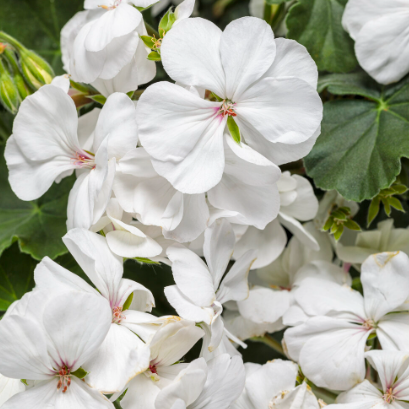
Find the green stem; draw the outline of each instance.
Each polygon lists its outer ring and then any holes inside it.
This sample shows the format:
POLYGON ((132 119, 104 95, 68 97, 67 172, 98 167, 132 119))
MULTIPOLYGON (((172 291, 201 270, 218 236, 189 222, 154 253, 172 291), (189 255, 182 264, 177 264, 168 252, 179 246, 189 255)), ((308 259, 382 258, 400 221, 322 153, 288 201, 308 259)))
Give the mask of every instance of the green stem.
POLYGON ((19 42, 15 39, 4 32, 2 31, 0 31, 0 40, 2 40, 8 43, 20 51, 25 49, 25 47, 19 42))
POLYGON ((251 338, 251 340, 257 342, 261 342, 267 345, 284 356, 285 356, 284 350, 283 349, 280 343, 271 336, 267 334, 262 337, 255 337, 251 338))
POLYGON ((146 22, 145 21, 145 26, 148 33, 148 35, 153 36, 155 36, 155 38, 160 38, 159 34, 151 25, 146 22))
POLYGON ((119 401, 114 401, 116 402, 113 402, 114 407, 117 409, 122 409, 121 405, 120 405, 119 401))

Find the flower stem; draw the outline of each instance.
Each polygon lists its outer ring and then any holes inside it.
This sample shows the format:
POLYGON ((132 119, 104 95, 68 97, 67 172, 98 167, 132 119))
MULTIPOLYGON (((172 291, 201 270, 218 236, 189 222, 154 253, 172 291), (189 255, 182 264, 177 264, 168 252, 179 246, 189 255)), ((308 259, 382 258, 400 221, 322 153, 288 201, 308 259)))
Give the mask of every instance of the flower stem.
POLYGON ((114 402, 113 403, 114 407, 117 409, 122 409, 122 408, 119 401, 118 400, 114 402))
POLYGON ((267 334, 261 337, 255 337, 251 338, 251 340, 257 342, 261 342, 267 345, 284 356, 285 356, 285 354, 283 349, 279 341, 276 340, 271 336, 267 334))

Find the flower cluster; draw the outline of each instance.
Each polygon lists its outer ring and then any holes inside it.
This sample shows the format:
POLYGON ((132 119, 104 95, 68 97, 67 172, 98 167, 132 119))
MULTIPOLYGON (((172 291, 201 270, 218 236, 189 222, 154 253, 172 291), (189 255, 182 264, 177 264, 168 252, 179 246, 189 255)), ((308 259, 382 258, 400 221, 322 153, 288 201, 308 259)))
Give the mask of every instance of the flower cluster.
MULTIPOLYGON (((67 234, 61 239, 84 273, 84 279, 45 256, 34 271, 35 288, 10 306, 0 322, 0 405, 2 409, 43 408, 97 409, 118 407, 129 409, 318 409, 329 403, 351 409, 408 407, 409 291, 409 230, 394 227, 392 219, 380 222, 376 230, 363 232, 353 219, 360 207, 332 190, 318 200, 309 178, 283 167, 308 155, 321 131, 323 105, 317 90, 318 70, 306 48, 293 40, 275 37, 270 24, 256 16, 233 20, 223 31, 209 20, 190 17, 195 7, 194 0, 186 0, 163 16, 156 36, 148 32, 141 11, 153 5, 153 0, 85 0, 84 8, 67 23, 60 34, 65 76, 57 77, 22 100, 5 151, 11 189, 23 201, 39 200, 56 182, 75 174, 67 209, 67 234), (155 298, 149 289, 124 275, 124 262, 130 259, 145 264, 167 264, 171 269, 174 284, 163 288, 164 296, 177 315, 159 315, 155 309, 155 298), (241 354, 248 341, 262 341, 273 346, 283 357, 263 364, 244 363, 241 354), (75 97, 77 89, 93 90, 92 98, 102 106, 79 111, 75 97), (156 82, 138 91, 138 87, 153 80, 159 59, 171 81, 156 82), (201 349, 198 359, 185 358, 199 342, 201 349), (271 334, 284 330, 282 346, 271 334), (334 392, 341 392, 334 403, 334 392)), ((356 40, 357 55, 365 69, 382 83, 398 80, 391 56, 380 52, 375 63, 366 42, 375 43, 371 32, 388 17, 376 18, 379 0, 371 4, 371 18, 357 23, 361 3, 350 0, 342 22, 356 40)), ((391 12, 407 0, 392 0, 391 12)))

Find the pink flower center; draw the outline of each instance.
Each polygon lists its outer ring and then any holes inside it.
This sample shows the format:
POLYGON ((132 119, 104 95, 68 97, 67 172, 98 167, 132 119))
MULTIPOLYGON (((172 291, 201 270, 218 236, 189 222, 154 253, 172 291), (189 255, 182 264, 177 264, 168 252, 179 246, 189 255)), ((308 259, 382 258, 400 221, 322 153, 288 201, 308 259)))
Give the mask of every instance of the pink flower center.
POLYGON ((149 366, 149 370, 154 374, 157 374, 157 369, 155 364, 151 363, 149 366))
POLYGON ((394 392, 392 387, 391 387, 387 389, 383 396, 383 400, 384 399, 386 403, 390 403, 394 401, 395 399, 393 392, 394 392))
POLYGON ((89 168, 91 169, 95 168, 95 158, 93 154, 92 153, 81 150, 82 151, 76 151, 73 158, 71 159, 74 161, 74 165, 79 168, 89 168))
POLYGON ((59 371, 57 376, 59 376, 59 380, 57 385, 57 389, 60 390, 61 389, 63 394, 64 393, 66 392, 71 383, 71 378, 70 371, 71 370, 66 367, 62 367, 59 371))
POLYGON ((227 100, 224 100, 221 107, 218 110, 218 115, 223 117, 230 116, 234 117, 237 116, 237 115, 234 110, 236 104, 231 102, 227 100))
POLYGON ((369 319, 365 320, 362 324, 363 328, 367 330, 371 330, 375 328, 375 324, 373 320, 372 319, 369 319))
POLYGON ((120 324, 122 320, 126 319, 122 312, 122 307, 118 306, 116 307, 114 307, 112 311, 113 312, 112 319, 112 323, 119 324, 120 324))

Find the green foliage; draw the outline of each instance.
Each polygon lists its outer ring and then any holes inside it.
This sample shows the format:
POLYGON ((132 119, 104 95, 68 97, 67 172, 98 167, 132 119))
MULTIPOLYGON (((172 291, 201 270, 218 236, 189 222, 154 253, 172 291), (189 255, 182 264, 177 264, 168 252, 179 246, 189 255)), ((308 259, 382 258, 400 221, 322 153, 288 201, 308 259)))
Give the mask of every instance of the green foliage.
POLYGON ((372 200, 369 207, 368 212, 368 216, 367 221, 368 227, 378 214, 380 209, 380 203, 384 204, 385 213, 389 218, 391 214, 391 206, 399 211, 404 212, 406 211, 403 208, 402 204, 398 198, 394 197, 396 195, 401 195, 405 193, 408 189, 405 185, 398 183, 394 183, 388 188, 384 189, 376 196, 372 200))
POLYGON ((320 71, 339 72, 347 72, 352 70, 357 66, 357 62, 354 52, 353 41, 344 30, 341 23, 342 16, 347 0, 300 0, 290 8, 286 21, 288 29, 288 37, 297 41, 305 46, 317 64, 320 71))
POLYGON ((341 237, 344 231, 345 227, 351 230, 360 231, 361 229, 359 225, 351 219, 351 212, 350 208, 346 207, 336 207, 331 213, 324 225, 322 229, 324 231, 330 231, 334 236, 337 242, 341 237))
POLYGON ((33 50, 50 62, 53 69, 58 75, 63 73, 62 67, 60 45, 60 32, 65 23, 77 12, 83 10, 84 0, 59 1, 53 0, 17 0, 13 1, 1 1, 0 28, 17 39, 28 48, 33 50))
POLYGON ((0 311, 6 311, 9 306, 15 301, 19 299, 27 292, 31 290, 34 286, 34 279, 33 275, 34 269, 37 263, 33 258, 28 255, 20 253, 17 243, 15 243, 3 253, 0 259, 0 311))
POLYGON ((228 128, 233 139, 236 143, 240 144, 241 139, 240 132, 239 128, 237 124, 232 116, 228 116, 227 123, 228 128))
POLYGON ((324 84, 335 94, 343 95, 352 94, 365 97, 365 99, 342 99, 326 102, 324 106, 324 118, 322 124, 322 132, 310 154, 304 159, 308 175, 313 178, 316 186, 326 190, 335 189, 347 199, 359 202, 365 199, 371 199, 377 195, 381 189, 389 187, 401 170, 400 158, 409 156, 409 86, 407 78, 390 87, 382 87, 355 74, 327 76, 324 84))
POLYGON ((0 148, 0 254, 15 241, 18 240, 21 251, 32 255, 35 259, 39 260, 46 256, 53 258, 68 252, 61 239, 66 232, 67 205, 68 195, 74 181, 73 177, 64 179, 60 184, 54 184, 46 194, 36 201, 28 202, 19 200, 12 191, 8 181, 8 174, 4 157, 4 150, 0 148))

